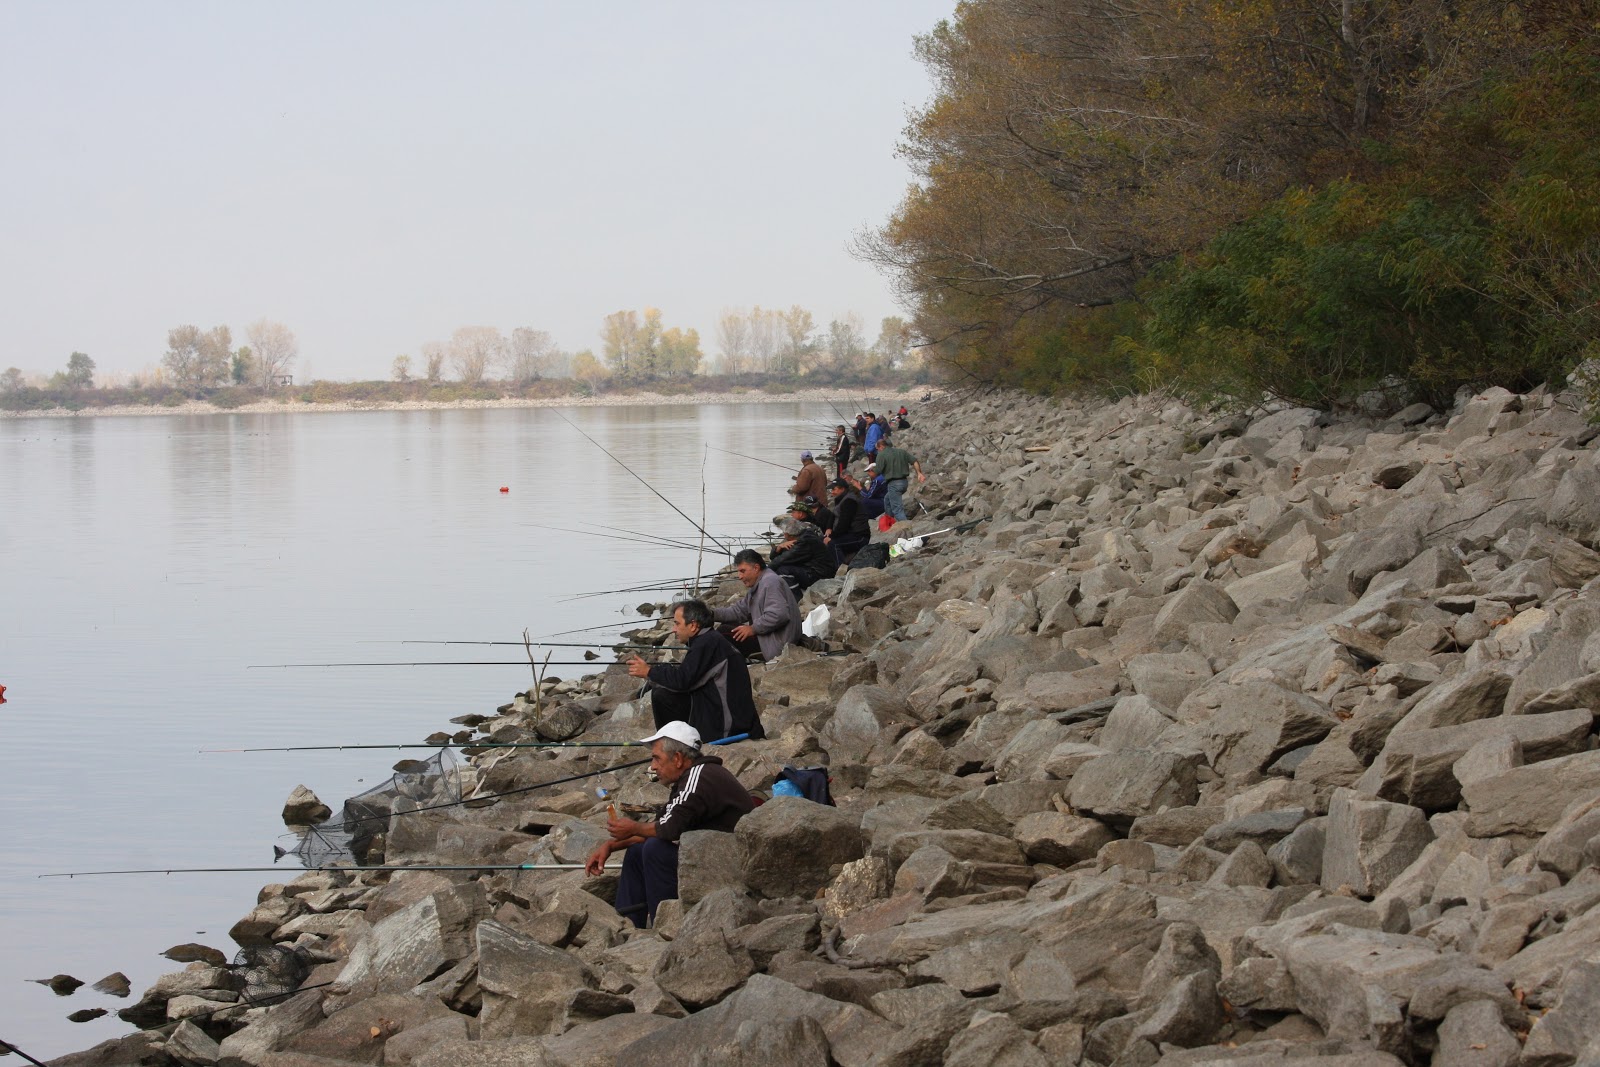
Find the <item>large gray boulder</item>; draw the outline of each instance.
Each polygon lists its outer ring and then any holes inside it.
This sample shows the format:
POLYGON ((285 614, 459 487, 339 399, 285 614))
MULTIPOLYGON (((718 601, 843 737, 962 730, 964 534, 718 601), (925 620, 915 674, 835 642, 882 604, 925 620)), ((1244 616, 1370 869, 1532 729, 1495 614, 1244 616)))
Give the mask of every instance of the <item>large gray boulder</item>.
POLYGON ((479 960, 478 981, 484 999, 479 1021, 481 1035, 484 1039, 557 1033, 569 1000, 579 992, 596 988, 596 978, 588 966, 575 956, 522 935, 492 920, 478 924, 476 935, 479 960))
POLYGON ((400 911, 380 919, 360 937, 335 982, 334 991, 366 996, 376 992, 405 992, 474 951, 474 931, 479 920, 488 916, 482 884, 469 883, 431 894, 400 911))
POLYGON ((1029 860, 1066 867, 1094 857, 1101 847, 1117 837, 1108 827, 1096 820, 1051 811, 1026 815, 1017 822, 1013 834, 1029 860))
POLYGON ((772 799, 739 821, 735 833, 745 885, 768 897, 798 896, 809 899, 829 884, 844 865, 865 855, 858 821, 837 808, 796 797, 779 797, 772 799))
POLYGON ((1490 837, 1511 834, 1542 834, 1554 827, 1570 802, 1600 793, 1600 750, 1561 757, 1514 769, 1473 783, 1463 789, 1464 804, 1469 811, 1468 832, 1475 837, 1490 837))
POLYGON ((1376 780, 1376 794, 1384 799, 1415 806, 1431 812, 1456 808, 1461 798, 1461 786, 1453 766, 1478 744, 1498 741, 1520 744, 1523 762, 1533 763, 1584 750, 1593 727, 1593 715, 1583 708, 1537 715, 1503 716, 1410 732, 1393 732, 1370 772, 1376 780))
POLYGON ((1331 797, 1325 830, 1326 836, 1321 875, 1322 887, 1329 892, 1345 890, 1367 898, 1383 890, 1422 853, 1434 835, 1421 808, 1379 800, 1365 799, 1351 789, 1336 789, 1331 797))
POLYGON ((835 763, 860 760, 879 740, 885 728, 894 723, 912 721, 909 706, 895 691, 875 685, 856 685, 847 690, 837 703, 834 713, 823 727, 818 740, 835 763))
POLYGON ((679 840, 678 874, 679 896, 686 908, 691 908, 706 896, 718 889, 742 886, 742 867, 740 851, 734 833, 714 830, 699 830, 684 833, 679 840))
POLYGON ((1134 749, 1102 756, 1083 765, 1071 780, 1069 797, 1073 808, 1091 815, 1117 829, 1126 829, 1137 818, 1167 808, 1194 805, 1198 796, 1196 777, 1197 755, 1150 749, 1134 749))
POLYGON ((1286 753, 1321 740, 1339 724, 1339 720, 1328 707, 1310 697, 1267 682, 1245 682, 1219 694, 1222 702, 1213 715, 1197 727, 1200 742, 1212 767, 1222 774, 1261 772, 1286 753))
POLYGON ((1230 623, 1237 617, 1239 608, 1223 589, 1203 579, 1193 579, 1180 591, 1169 598, 1155 616, 1151 641, 1158 645, 1187 639, 1190 627, 1206 623, 1230 623))
POLYGON ((623 1048, 616 1056, 617 1064, 689 1063, 703 1050, 725 1048, 736 1044, 742 1034, 754 1035, 748 1025, 753 1021, 772 1024, 810 1018, 819 1025, 827 1040, 831 1055, 841 1067, 864 1067, 899 1029, 864 1008, 811 993, 778 978, 760 974, 752 976, 744 987, 714 1006, 690 1015, 623 1048))

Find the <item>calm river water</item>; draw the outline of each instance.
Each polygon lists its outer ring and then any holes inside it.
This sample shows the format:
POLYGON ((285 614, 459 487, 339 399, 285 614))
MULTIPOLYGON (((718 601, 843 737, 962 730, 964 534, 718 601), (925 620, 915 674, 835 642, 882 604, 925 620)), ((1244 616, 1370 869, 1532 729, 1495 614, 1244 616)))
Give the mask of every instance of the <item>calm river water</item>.
POLYGON ((519 657, 520 649, 453 649, 396 643, 404 639, 506 639, 622 620, 636 603, 670 596, 633 593, 572 601, 575 595, 694 574, 695 553, 540 529, 598 523, 694 540, 691 526, 574 430, 568 418, 698 518, 703 462, 710 530, 755 533, 780 509, 789 474, 718 448, 792 465, 838 418, 829 404, 783 404, 0 420, 0 683, 8 687, 0 719, 5 850, 0 872, 0 1036, 42 1060, 130 1031, 113 1014, 83 1025, 65 1021, 77 1009, 128 1005, 85 987, 67 998, 26 980, 67 972, 89 983, 122 970, 137 993, 172 965, 156 954, 191 939, 233 952, 227 932, 274 873, 183 874, 39 880, 38 874, 111 868, 269 865, 286 794, 303 782, 336 808, 344 797, 388 777, 395 753, 201 754, 200 748, 418 741, 463 712, 488 712, 530 681, 527 667, 247 670, 279 662, 519 657))

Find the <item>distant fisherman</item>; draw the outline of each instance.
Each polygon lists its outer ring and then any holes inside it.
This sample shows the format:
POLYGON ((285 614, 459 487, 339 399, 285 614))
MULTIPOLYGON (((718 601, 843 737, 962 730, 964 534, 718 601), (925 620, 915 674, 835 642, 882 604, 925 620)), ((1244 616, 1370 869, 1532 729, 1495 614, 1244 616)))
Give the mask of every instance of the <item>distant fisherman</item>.
POLYGON ((672 612, 674 638, 688 649, 682 664, 649 664, 637 655, 628 660, 628 674, 648 681, 655 724, 658 729, 673 721, 687 722, 707 741, 747 732, 755 740, 766 736, 752 696, 749 673, 743 657, 726 637, 714 629, 714 617, 707 605, 697 599, 675 603, 672 612))
POLYGON ((836 465, 836 477, 840 478, 844 477, 852 457, 853 442, 850 431, 845 425, 841 424, 836 427, 837 436, 832 455, 836 465))
POLYGON ((894 446, 889 435, 885 433, 877 459, 877 472, 885 481, 885 511, 899 522, 907 519, 903 503, 903 495, 907 487, 910 474, 914 471, 920 484, 927 481, 917 459, 905 450, 894 446))
POLYGON ((804 500, 808 498, 819 499, 826 495, 826 473, 814 460, 813 454, 810 450, 801 452, 801 466, 796 476, 790 492, 797 500, 804 500))

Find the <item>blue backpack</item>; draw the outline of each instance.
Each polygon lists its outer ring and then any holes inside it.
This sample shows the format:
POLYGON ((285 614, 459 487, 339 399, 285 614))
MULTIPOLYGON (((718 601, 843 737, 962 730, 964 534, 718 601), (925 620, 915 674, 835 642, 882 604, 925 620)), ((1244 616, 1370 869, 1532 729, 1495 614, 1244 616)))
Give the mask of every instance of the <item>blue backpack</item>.
POLYGON ((773 788, 773 795, 796 795, 820 804, 835 806, 829 787, 829 779, 826 767, 798 768, 786 765, 779 773, 773 788))

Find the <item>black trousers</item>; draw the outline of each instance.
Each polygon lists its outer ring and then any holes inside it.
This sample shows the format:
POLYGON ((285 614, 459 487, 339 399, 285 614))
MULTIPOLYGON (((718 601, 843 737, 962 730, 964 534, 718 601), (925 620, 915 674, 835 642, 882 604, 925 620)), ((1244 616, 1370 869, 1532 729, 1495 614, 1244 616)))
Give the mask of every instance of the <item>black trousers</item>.
POLYGON ((653 921, 660 902, 678 897, 678 844, 651 837, 626 849, 617 887, 616 904, 617 911, 641 928, 653 921))

